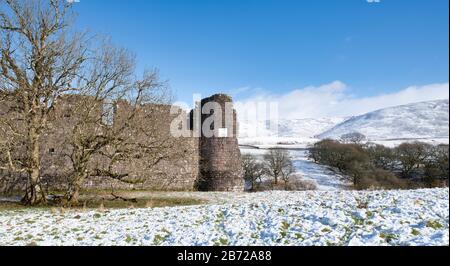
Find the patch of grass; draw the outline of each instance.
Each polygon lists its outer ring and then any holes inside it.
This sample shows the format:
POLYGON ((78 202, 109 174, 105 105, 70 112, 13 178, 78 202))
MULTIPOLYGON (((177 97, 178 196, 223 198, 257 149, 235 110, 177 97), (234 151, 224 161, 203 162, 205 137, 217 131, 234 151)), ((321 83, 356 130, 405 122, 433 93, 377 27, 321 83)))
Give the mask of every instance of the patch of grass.
POLYGON ((412 235, 416 236, 420 235, 420 233, 417 229, 413 228, 411 232, 412 235))
POLYGON ((284 221, 282 221, 281 228, 283 230, 288 230, 290 226, 290 224, 288 222, 284 221))
POLYGON ((277 211, 280 215, 284 215, 285 214, 285 210, 281 208, 280 207, 277 211))
POLYGON ((221 210, 216 216, 215 222, 218 223, 220 223, 224 221, 225 219, 225 214, 223 210, 221 210))
POLYGON ((380 233, 379 237, 385 239, 385 241, 389 243, 398 238, 398 236, 392 233, 380 233))
POLYGON ((321 230, 321 231, 325 233, 331 232, 331 229, 327 227, 326 227, 321 230))
POLYGON ((336 246, 336 244, 328 240, 326 242, 326 246, 336 246))
POLYGON ((130 243, 134 240, 130 235, 127 235, 125 239, 125 242, 130 243))
POLYGON ((163 228, 160 233, 161 234, 156 234, 153 241, 154 245, 160 245, 165 241, 171 236, 171 232, 168 230, 164 228, 163 228))
POLYGON ((299 233, 295 233, 295 238, 297 239, 304 240, 304 237, 299 233))
POLYGON ((157 234, 156 234, 154 238, 153 242, 155 245, 159 245, 165 241, 165 237, 161 235, 157 234))
POLYGON ((354 220, 354 224, 357 225, 363 225, 365 220, 363 218, 359 217, 353 215, 352 218, 354 220))
POLYGON ((369 202, 366 200, 360 199, 358 198, 356 199, 357 203, 357 208, 362 209, 366 209, 368 208, 369 202))
MULTIPOLYGON (((201 199, 190 197, 173 197, 161 195, 162 196, 156 197, 147 195, 138 197, 133 202, 121 200, 107 200, 111 193, 98 193, 90 191, 83 193, 79 204, 68 209, 77 209, 81 210, 86 208, 91 209, 98 209, 99 205, 103 203, 103 207, 107 209, 123 209, 130 208, 131 204, 135 208, 146 208, 151 207, 153 208, 162 207, 181 206, 198 205, 206 203, 206 201, 201 199)), ((56 206, 51 204, 32 207, 22 205, 20 202, 0 202, 0 211, 5 210, 24 210, 32 208, 35 209, 53 210, 53 214, 57 214, 55 207, 56 206)), ((132 193, 129 191, 124 191, 123 194, 126 195, 132 193)))
POLYGON ((40 209, 44 208, 42 206, 34 207, 29 207, 25 206, 18 202, 0 202, 0 211, 13 211, 26 209, 27 208, 40 209))
POLYGON ((290 224, 288 222, 284 221, 282 221, 280 230, 280 234, 282 239, 286 237, 288 233, 288 228, 289 230, 290 224))
MULTIPOLYGON (((144 197, 142 198, 137 198, 130 206, 130 202, 121 200, 107 200, 103 201, 104 208, 114 209, 129 208, 132 204, 132 208, 150 208, 148 207, 156 208, 161 207, 180 206, 197 205, 205 203, 203 200, 195 198, 173 197, 154 197, 148 198, 144 197), (148 203, 151 201, 151 204, 148 203)), ((87 202, 86 207, 89 208, 96 208, 100 202, 99 203, 100 199, 95 199, 87 202)))
POLYGON ((256 239, 260 238, 259 237, 259 235, 258 234, 253 232, 252 234, 251 232, 251 238, 256 239))
POLYGON ((426 225, 427 227, 435 229, 435 230, 440 229, 444 226, 437 221, 428 221, 426 225))
POLYGON ((214 246, 226 246, 230 245, 230 243, 228 239, 223 237, 220 238, 214 242, 214 246))

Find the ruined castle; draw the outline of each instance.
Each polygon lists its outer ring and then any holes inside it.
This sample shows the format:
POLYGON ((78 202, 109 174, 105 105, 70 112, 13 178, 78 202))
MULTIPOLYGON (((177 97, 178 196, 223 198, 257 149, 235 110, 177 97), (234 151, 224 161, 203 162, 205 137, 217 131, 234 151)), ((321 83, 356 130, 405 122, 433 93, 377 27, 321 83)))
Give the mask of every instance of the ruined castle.
MULTIPOLYGON (((244 189, 240 151, 237 139, 238 128, 235 108, 225 108, 225 106, 232 106, 232 100, 229 96, 222 94, 217 94, 201 100, 189 114, 177 106, 148 104, 141 107, 140 113, 145 114, 145 119, 140 120, 140 123, 148 123, 152 129, 151 135, 155 142, 170 143, 170 148, 166 150, 167 156, 161 156, 154 164, 151 171, 144 167, 148 159, 137 157, 120 164, 116 167, 128 172, 128 177, 136 182, 122 182, 115 179, 104 177, 94 177, 86 179, 82 187, 86 189, 108 189, 169 190, 228 191, 240 191, 244 189), (170 134, 172 123, 175 116, 185 118, 188 133, 181 137, 170 134), (207 137, 201 130, 195 133, 203 123, 212 117, 221 118, 211 124, 211 130, 216 134, 207 137), (210 106, 220 106, 220 113, 215 112, 210 106), (176 109, 176 115, 172 111, 176 109)), ((43 135, 43 145, 41 153, 44 184, 50 189, 57 189, 64 185, 64 181, 70 166, 69 159, 64 156, 68 152, 67 147, 63 144, 69 130, 73 130, 72 117, 76 115, 70 108, 72 103, 80 96, 68 97, 61 102, 55 112, 58 114, 52 124, 52 128, 43 135)), ((114 114, 114 119, 118 119, 127 112, 128 105, 125 101, 117 104, 114 114)), ((146 132, 140 133, 130 130, 128 137, 146 141, 146 132)), ((12 181, 19 185, 24 182, 1 177, 0 188, 10 186, 12 181)), ((4 176, 9 173, 0 171, 0 176, 4 176)))

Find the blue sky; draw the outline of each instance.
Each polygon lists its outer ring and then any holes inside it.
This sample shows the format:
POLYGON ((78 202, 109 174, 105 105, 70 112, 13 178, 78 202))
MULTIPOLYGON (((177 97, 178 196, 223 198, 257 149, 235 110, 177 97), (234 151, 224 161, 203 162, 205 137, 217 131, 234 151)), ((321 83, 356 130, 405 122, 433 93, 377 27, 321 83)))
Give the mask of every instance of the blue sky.
POLYGON ((158 67, 163 78, 168 79, 179 100, 191 102, 193 93, 200 93, 205 96, 219 91, 230 93, 238 100, 245 100, 259 93, 274 95, 287 95, 294 90, 312 86, 318 87, 336 81, 343 82, 348 97, 363 98, 398 92, 410 86, 423 86, 434 83, 448 84, 449 56, 448 0, 381 0, 377 3, 370 3, 366 0, 199 0, 81 0, 74 7, 78 14, 77 26, 82 29, 111 36, 114 43, 127 48, 136 53, 140 67, 158 67))

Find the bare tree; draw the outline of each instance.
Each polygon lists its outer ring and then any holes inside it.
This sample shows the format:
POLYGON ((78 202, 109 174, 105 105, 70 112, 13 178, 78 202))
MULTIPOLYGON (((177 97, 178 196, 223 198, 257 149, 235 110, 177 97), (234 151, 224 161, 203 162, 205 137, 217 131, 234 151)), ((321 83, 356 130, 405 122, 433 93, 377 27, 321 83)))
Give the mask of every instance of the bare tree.
MULTIPOLYGON (((131 183, 140 181, 131 179, 129 170, 121 166, 124 162, 136 160, 144 161, 144 164, 139 166, 141 171, 145 169, 149 171, 162 160, 178 155, 179 151, 175 149, 177 140, 171 137, 168 131, 163 128, 165 116, 163 114, 168 112, 164 106, 155 105, 170 102, 170 94, 164 83, 160 82, 156 72, 146 72, 142 79, 133 81, 130 77, 124 75, 123 85, 114 88, 109 86, 106 93, 101 92, 104 88, 100 86, 93 88, 94 94, 84 94, 80 97, 75 97, 74 104, 62 113, 71 112, 73 116, 63 145, 65 154, 69 159, 72 166, 70 170, 68 188, 65 199, 71 204, 77 204, 79 192, 84 181, 89 177, 107 177, 131 183), (125 80, 132 80, 129 84, 125 80)), ((122 81, 114 80, 108 83, 114 86, 122 81)), ((123 66, 122 60, 117 60, 118 66, 123 66)), ((118 72, 127 70, 120 67, 118 72)), ((115 67, 109 64, 105 68, 115 67)), ((118 52, 110 55, 117 56, 118 52)), ((110 75, 116 77, 122 75, 110 75)))
POLYGON ((292 160, 288 160, 283 168, 282 167, 281 174, 281 180, 283 180, 285 187, 286 191, 288 189, 288 185, 295 172, 295 168, 293 164, 292 160))
POLYGON ((351 143, 358 144, 365 140, 366 138, 366 136, 361 133, 357 132, 350 132, 352 133, 347 133, 342 135, 340 138, 341 141, 345 143, 351 143))
POLYGON ((176 141, 170 138, 168 129, 165 136, 160 129, 161 112, 156 108, 146 108, 146 104, 165 104, 170 102, 171 94, 166 82, 160 81, 157 70, 145 71, 141 78, 136 78, 136 64, 134 56, 127 50, 115 47, 108 41, 101 41, 97 38, 89 38, 85 35, 71 32, 71 4, 63 0, 38 0, 34 1, 6 0, 0 2, 0 101, 10 104, 1 111, 2 132, 0 132, 0 148, 4 155, 0 156, 0 168, 18 174, 27 173, 28 182, 23 202, 27 204, 38 204, 46 201, 46 194, 43 188, 42 179, 47 166, 42 165, 42 157, 46 154, 44 150, 49 139, 57 135, 58 148, 65 157, 59 161, 63 167, 71 166, 66 172, 68 177, 66 200, 77 203, 79 191, 86 178, 90 176, 111 177, 122 181, 129 177, 129 172, 119 162, 139 158, 146 162, 142 167, 151 168, 169 156, 174 156, 170 151, 176 141), (151 117, 152 123, 144 123, 151 117))
POLYGON ((27 174, 22 164, 26 159, 24 155, 25 148, 23 134, 23 123, 18 119, 16 119, 14 111, 14 103, 10 97, 6 97, 4 95, 0 97, 0 188, 3 193, 8 193, 8 191, 13 190, 17 184, 19 184, 27 174))
POLYGON ((395 149, 396 155, 400 163, 401 167, 401 173, 402 177, 407 178, 411 178, 413 174, 421 168, 425 164, 426 160, 430 153, 432 146, 428 144, 419 142, 415 142, 413 143, 404 143, 400 145, 395 149))
POLYGON ((254 190, 256 185, 257 180, 261 181, 261 179, 264 174, 264 165, 255 158, 255 156, 248 154, 243 154, 242 157, 242 165, 244 173, 244 180, 250 184, 251 185, 251 189, 249 190, 254 190))
POLYGON ((27 204, 37 204, 46 201, 46 196, 41 184, 41 163, 40 152, 42 143, 41 139, 43 131, 48 127, 50 114, 58 97, 63 94, 71 92, 73 83, 83 63, 86 59, 86 43, 82 35, 71 33, 68 27, 71 14, 69 2, 61 0, 37 1, 4 0, 0 2, 0 95, 14 100, 14 107, 9 110, 10 119, 3 120, 3 124, 9 128, 6 139, 8 140, 7 151, 16 143, 22 143, 25 150, 23 160, 16 162, 13 158, 8 158, 8 164, 1 167, 17 172, 26 172, 28 176, 28 182, 23 202, 27 204), (22 130, 12 124, 13 120, 21 122, 22 130))
POLYGON ((399 164, 396 157, 395 151, 394 149, 377 144, 369 144, 364 147, 367 152, 369 156, 370 160, 374 167, 382 169, 393 172, 399 164))
POLYGON ((264 164, 266 173, 274 179, 274 185, 278 184, 278 181, 281 177, 284 181, 289 179, 291 175, 294 171, 292 160, 289 154, 289 151, 280 149, 273 149, 264 155, 264 164))
POLYGON ((426 160, 425 167, 425 181, 431 185, 437 181, 440 182, 447 182, 448 186, 449 174, 449 146, 442 144, 431 148, 430 155, 426 160))

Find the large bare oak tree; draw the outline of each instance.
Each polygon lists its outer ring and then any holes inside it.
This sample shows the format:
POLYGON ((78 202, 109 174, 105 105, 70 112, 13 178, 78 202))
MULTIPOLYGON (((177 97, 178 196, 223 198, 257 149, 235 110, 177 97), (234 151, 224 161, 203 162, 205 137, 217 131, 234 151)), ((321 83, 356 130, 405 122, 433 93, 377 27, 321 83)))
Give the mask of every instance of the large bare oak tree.
MULTIPOLYGON (((164 82, 160 82, 156 71, 146 71, 141 79, 135 76, 135 59, 127 50, 115 48, 107 41, 100 40, 74 31, 72 22, 74 17, 69 0, 0 0, 0 155, 0 171, 7 171, 16 175, 26 175, 28 181, 23 199, 24 204, 34 205, 46 202, 46 194, 41 182, 42 174, 42 152, 45 134, 57 126, 59 103, 70 101, 70 97, 76 97, 70 111, 75 114, 63 142, 72 166, 66 198, 70 201, 77 201, 81 184, 88 175, 109 176, 120 179, 128 174, 115 171, 114 166, 118 161, 141 156, 143 151, 149 158, 149 163, 155 164, 168 155, 160 149, 169 145, 160 138, 146 138, 150 142, 142 143, 130 142, 125 134, 131 130, 131 125, 140 125, 137 114, 143 103, 165 103, 169 101, 167 87, 164 82), (104 105, 109 103, 114 110, 124 100, 130 110, 125 115, 109 122, 111 111, 104 105), (103 157, 101 167, 92 167, 94 158, 103 157)), ((140 127, 140 134, 151 134, 151 128, 140 127)))
MULTIPOLYGON (((23 201, 28 204, 37 204, 46 200, 44 192, 40 183, 40 174, 41 162, 40 158, 41 136, 43 131, 48 125, 48 118, 59 95, 72 91, 71 86, 86 58, 87 49, 83 40, 83 36, 69 32, 70 4, 65 1, 34 1, 2 0, 0 4, 0 93, 1 97, 12 97, 16 104, 10 111, 14 112, 13 119, 21 120, 23 126, 20 131, 12 125, 13 120, 9 119, 9 132, 14 134, 13 139, 20 139, 25 148, 25 155, 18 169, 10 162, 8 167, 16 171, 25 171, 28 175, 28 184, 23 201)), ((14 141, 6 146, 16 145, 18 141, 14 141)))

